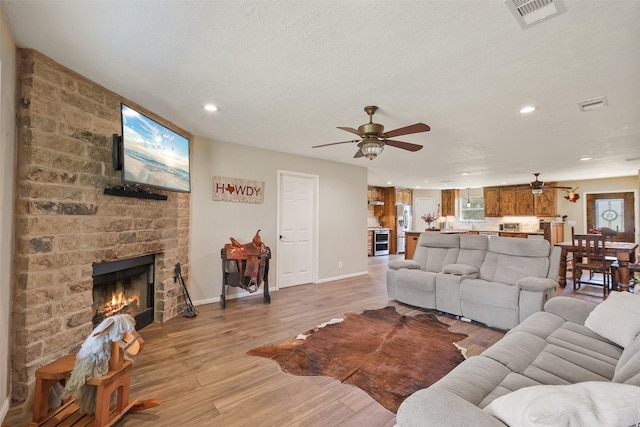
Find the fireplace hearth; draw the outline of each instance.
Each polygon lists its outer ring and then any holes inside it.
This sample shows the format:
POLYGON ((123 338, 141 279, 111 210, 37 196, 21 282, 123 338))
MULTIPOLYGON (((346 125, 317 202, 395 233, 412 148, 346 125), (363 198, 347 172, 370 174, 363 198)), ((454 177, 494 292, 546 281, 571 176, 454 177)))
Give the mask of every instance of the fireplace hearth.
POLYGON ((92 309, 93 315, 92 322, 95 327, 107 317, 118 314, 131 314, 136 320, 136 329, 140 329, 153 322, 154 314, 154 276, 155 255, 147 255, 139 257, 108 262, 93 265, 93 302, 92 309))

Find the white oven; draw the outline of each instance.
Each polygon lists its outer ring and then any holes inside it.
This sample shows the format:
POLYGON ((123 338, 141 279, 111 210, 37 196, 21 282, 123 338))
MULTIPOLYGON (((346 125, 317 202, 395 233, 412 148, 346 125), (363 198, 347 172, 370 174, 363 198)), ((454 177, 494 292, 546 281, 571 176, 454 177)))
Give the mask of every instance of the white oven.
POLYGON ((389 255, 389 228, 378 228, 373 230, 373 234, 374 240, 373 239, 374 251, 374 256, 383 255, 389 255))

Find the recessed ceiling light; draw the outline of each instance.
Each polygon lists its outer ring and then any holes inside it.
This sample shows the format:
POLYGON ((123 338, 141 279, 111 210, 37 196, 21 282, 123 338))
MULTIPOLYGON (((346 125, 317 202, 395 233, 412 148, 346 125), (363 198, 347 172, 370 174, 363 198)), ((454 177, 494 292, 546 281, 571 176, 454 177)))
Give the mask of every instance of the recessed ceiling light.
POLYGON ((392 181, 387 181, 387 184, 390 185, 392 184, 392 181))
POLYGON ((426 180, 423 182, 427 183, 430 181, 426 180))
POLYGON ((465 176, 469 175, 469 173, 468 172, 464 172, 460 175, 465 176))
POLYGON ((206 104, 204 107, 204 109, 211 112, 215 112, 219 110, 218 107, 212 104, 206 104))
POLYGON ((420 186, 416 185, 415 188, 416 189, 420 189, 420 186))
POLYGON ((593 158, 589 157, 583 157, 578 160, 583 161, 591 160, 593 158))
POLYGON ((526 106, 520 109, 520 113, 524 114, 529 113, 530 113, 536 110, 537 109, 533 106, 526 106))

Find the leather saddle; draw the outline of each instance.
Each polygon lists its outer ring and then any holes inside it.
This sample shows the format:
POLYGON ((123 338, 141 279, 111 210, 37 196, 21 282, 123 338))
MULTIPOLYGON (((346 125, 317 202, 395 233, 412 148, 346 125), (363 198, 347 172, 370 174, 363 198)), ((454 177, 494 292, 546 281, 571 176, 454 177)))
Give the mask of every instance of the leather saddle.
POLYGON ((229 260, 235 259, 240 273, 240 287, 252 293, 257 291, 260 285, 263 281, 266 260, 268 256, 266 247, 262 241, 258 230, 250 243, 242 244, 232 237, 230 238, 231 243, 224 246, 226 254, 226 258, 229 260))

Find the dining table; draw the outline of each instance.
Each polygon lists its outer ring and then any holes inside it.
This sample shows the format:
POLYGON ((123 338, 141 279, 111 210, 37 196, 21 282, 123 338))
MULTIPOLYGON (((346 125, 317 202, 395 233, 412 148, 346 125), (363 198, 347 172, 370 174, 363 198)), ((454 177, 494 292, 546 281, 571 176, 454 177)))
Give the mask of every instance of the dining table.
MULTIPOLYGON (((617 258, 618 262, 618 268, 619 280, 617 284, 614 284, 614 290, 629 291, 629 281, 630 277, 629 262, 635 262, 636 258, 636 251, 639 244, 632 242, 625 242, 607 241, 605 244, 605 254, 608 256, 613 256, 617 258)), ((566 287, 567 255, 572 252, 573 244, 570 240, 554 245, 561 248, 561 256, 558 281, 561 286, 566 287)))

